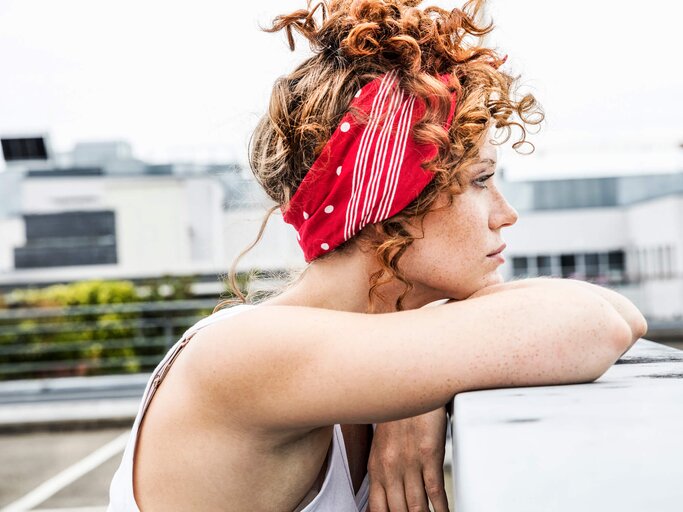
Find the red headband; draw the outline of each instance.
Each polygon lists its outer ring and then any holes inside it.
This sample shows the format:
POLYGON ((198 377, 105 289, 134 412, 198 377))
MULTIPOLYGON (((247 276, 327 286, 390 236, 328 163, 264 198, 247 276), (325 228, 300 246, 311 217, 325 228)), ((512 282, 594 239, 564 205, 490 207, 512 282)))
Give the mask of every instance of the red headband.
MULTIPOLYGON (((422 169, 422 164, 436 155, 438 148, 432 144, 417 144, 411 135, 413 127, 424 115, 426 107, 424 101, 401 90, 396 71, 391 71, 371 81, 357 92, 350 106, 367 115, 367 121, 359 122, 351 112, 347 112, 300 185, 283 214, 284 220, 296 228, 300 245, 308 262, 332 250, 353 236, 365 226, 391 217, 410 204, 433 178, 433 173, 422 169)), ((454 116, 457 97, 453 92, 450 111, 444 127, 448 130, 454 116)), ((441 77, 446 82, 448 74, 441 77)))

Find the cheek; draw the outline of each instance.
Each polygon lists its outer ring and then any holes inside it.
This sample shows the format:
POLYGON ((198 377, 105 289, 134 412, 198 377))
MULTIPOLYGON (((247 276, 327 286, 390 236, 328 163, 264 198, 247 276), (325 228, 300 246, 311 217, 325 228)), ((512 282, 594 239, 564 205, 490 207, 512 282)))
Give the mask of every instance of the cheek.
POLYGON ((473 207, 468 208, 462 208, 455 211, 451 217, 442 223, 442 231, 443 243, 447 245, 460 256, 469 260, 479 260, 481 255, 482 250, 486 251, 488 241, 487 237, 488 223, 487 218, 479 208, 473 207))
MULTIPOLYGON (((478 274, 481 270, 480 265, 485 261, 489 240, 487 236, 488 228, 488 219, 485 206, 471 190, 453 199, 455 200, 450 209, 428 214, 424 221, 424 238, 416 239, 401 259, 412 272, 423 278, 428 274, 435 272, 445 278, 447 273, 451 279, 458 276, 462 279, 476 269, 478 274)), ((416 232, 419 237, 419 228, 416 232)))
POLYGON ((434 217, 429 223, 425 222, 424 238, 417 238, 402 258, 412 269, 417 274, 422 278, 429 274, 452 278, 456 276, 463 276, 475 265, 481 263, 481 230, 473 225, 472 219, 464 215, 458 218, 451 216, 434 217))

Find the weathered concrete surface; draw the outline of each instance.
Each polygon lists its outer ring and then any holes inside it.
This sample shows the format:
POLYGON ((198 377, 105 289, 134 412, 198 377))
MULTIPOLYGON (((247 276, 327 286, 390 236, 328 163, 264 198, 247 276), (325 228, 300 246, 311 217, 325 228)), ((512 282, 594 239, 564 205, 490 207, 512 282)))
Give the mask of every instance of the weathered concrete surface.
POLYGON ((683 357, 683 351, 640 339, 608 372, 595 382, 589 384, 476 391, 455 396, 453 430, 453 471, 457 512, 581 512, 634 511, 680 512, 683 508, 683 357))
MULTIPOLYGON (((103 430, 57 432, 45 432, 21 434, 8 434, 0 435, 0 509, 22 497, 50 478, 82 459, 101 446, 127 431, 127 429, 107 429, 103 430)), ((105 506, 108 502, 108 485, 121 459, 121 454, 119 453, 85 476, 67 487, 46 501, 38 508, 52 508, 94 506, 105 506)))

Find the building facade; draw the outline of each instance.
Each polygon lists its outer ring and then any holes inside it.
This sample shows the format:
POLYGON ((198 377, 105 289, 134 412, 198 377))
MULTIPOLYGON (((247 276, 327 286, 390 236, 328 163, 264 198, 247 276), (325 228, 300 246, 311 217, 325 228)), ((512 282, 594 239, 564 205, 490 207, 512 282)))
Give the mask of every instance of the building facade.
MULTIPOLYGON (((265 210, 271 204, 253 180, 247 179, 238 165, 201 166, 189 164, 146 165, 133 158, 129 147, 120 142, 82 144, 76 147, 72 155, 62 156, 61 163, 23 158, 19 161, 8 159, 6 171, 0 175, 0 202, 4 207, 0 214, 0 287, 6 290, 16 286, 40 285, 84 279, 139 279, 169 275, 214 277, 216 294, 222 289, 217 276, 227 272, 232 261, 257 235, 265 210)), ((295 266, 304 263, 292 228, 281 221, 281 216, 274 215, 260 243, 237 270, 244 271, 251 269, 280 270, 282 265, 295 266)))
POLYGON ((650 319, 683 319, 683 172, 657 175, 599 178, 580 178, 569 180, 545 180, 504 183, 503 188, 521 214, 518 223, 503 233, 508 245, 505 274, 508 279, 539 276, 552 276, 576 278, 611 287, 632 299, 650 319))
MULTIPOLYGON (((0 175, 0 289, 86 279, 138 279, 168 275, 203 277, 205 293, 221 293, 220 277, 227 272, 234 258, 256 239, 267 208, 273 204, 239 165, 147 164, 134 158, 130 146, 121 141, 78 144, 71 154, 53 156, 47 140, 22 144, 3 140, 7 170, 0 175)), ((505 181, 499 171, 499 187, 521 215, 517 223, 502 232, 507 245, 506 262, 500 270, 506 279, 540 276, 575 277, 611 287, 631 298, 650 319, 683 319, 683 169, 665 174, 645 174, 641 175, 553 180, 505 181)), ((277 272, 305 266, 294 232, 277 210, 271 217, 260 242, 239 262, 238 271, 254 269, 277 272)))

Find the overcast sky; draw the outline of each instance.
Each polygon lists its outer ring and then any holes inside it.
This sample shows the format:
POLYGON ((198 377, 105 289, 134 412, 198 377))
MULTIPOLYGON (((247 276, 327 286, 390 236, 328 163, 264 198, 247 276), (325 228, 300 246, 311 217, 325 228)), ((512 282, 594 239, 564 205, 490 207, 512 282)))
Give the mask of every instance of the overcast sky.
MULTIPOLYGON (((48 132, 56 152, 69 151, 77 141, 116 139, 129 140, 137 157, 152 161, 245 161, 248 136, 265 108, 274 78, 289 71, 308 54, 304 44, 295 54, 289 51, 283 35, 259 32, 259 23, 265 25, 276 15, 305 6, 304 0, 195 1, 121 0, 106 3, 89 0, 0 0, 0 134, 5 136, 48 132)), ((542 103, 548 118, 540 135, 531 137, 539 149, 533 159, 552 154, 576 155, 579 150, 605 148, 624 153, 643 146, 669 155, 682 140, 683 90, 681 21, 683 12, 680 0, 588 0, 568 2, 541 0, 492 0, 488 9, 497 27, 489 42, 510 56, 506 65, 542 103)), ((462 3, 437 1, 429 3, 451 8, 462 3)))

